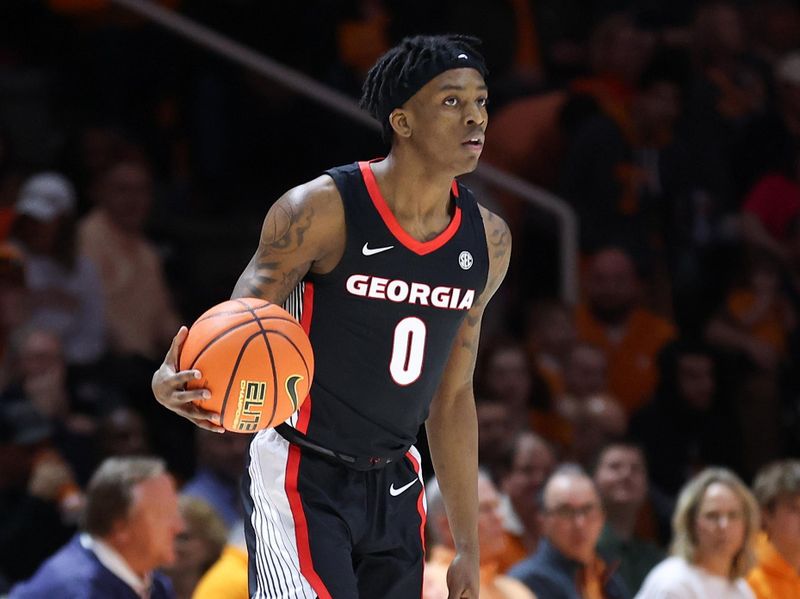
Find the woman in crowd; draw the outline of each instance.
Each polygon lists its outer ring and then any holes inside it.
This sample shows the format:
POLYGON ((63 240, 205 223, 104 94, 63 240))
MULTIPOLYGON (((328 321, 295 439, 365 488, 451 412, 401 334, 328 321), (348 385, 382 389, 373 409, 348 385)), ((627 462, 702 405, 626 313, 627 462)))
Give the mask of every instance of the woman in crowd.
POLYGON ((759 512, 754 498, 737 476, 727 469, 709 467, 689 481, 681 492, 673 520, 673 540, 670 557, 657 566, 647 577, 636 599, 756 599, 744 579, 754 562, 754 540, 759 527, 759 512))
POLYGON ((31 322, 36 326, 53 330, 61 337, 66 360, 69 365, 92 365, 101 358, 105 350, 105 311, 100 278, 93 262, 78 252, 75 237, 75 192, 71 182, 56 172, 43 172, 29 178, 22 187, 15 207, 16 217, 11 230, 11 239, 24 253, 26 284, 31 298, 31 322))

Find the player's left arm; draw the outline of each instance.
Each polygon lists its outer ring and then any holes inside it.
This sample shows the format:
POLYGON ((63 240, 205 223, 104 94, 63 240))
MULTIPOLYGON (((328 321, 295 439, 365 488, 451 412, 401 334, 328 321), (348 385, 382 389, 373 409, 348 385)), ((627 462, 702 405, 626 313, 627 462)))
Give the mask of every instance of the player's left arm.
POLYGON ((481 207, 489 254, 489 271, 486 285, 475 304, 468 312, 457 334, 438 390, 433 400, 426 426, 433 463, 444 501, 453 538, 458 555, 448 575, 451 597, 471 596, 477 596, 477 588, 465 590, 476 584, 479 553, 477 531, 478 502, 477 498, 478 432, 473 386, 473 376, 477 354, 482 316, 486 306, 504 279, 509 263, 511 248, 511 238, 508 226, 500 217, 481 207))

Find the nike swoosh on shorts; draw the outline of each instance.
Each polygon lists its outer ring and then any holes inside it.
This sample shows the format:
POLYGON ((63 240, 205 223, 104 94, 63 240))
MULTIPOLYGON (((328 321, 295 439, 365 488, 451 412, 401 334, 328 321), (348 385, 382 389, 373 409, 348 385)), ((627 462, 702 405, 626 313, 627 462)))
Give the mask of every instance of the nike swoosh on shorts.
POLYGON ((393 483, 391 484, 389 489, 390 495, 394 496, 398 496, 404 492, 416 483, 420 479, 415 479, 407 484, 399 488, 395 488, 393 483))

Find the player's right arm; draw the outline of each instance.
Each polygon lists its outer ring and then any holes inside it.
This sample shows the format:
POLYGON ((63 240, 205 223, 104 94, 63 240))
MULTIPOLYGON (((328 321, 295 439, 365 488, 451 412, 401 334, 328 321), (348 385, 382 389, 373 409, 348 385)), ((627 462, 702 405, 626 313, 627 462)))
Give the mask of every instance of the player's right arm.
MULTIPOLYGON (((345 241, 344 214, 340 196, 331 178, 323 176, 289 191, 278 199, 268 212, 262 226, 258 248, 236 283, 231 298, 256 297, 281 305, 296 286, 309 271, 320 273, 328 272, 334 268, 343 254, 345 241)), ((189 330, 182 326, 174 338, 161 367, 153 374, 152 387, 156 399, 164 406, 202 428, 223 433, 218 415, 199 408, 192 402, 208 397, 206 389, 185 390, 186 383, 201 376, 198 370, 178 371, 177 360, 189 330)))

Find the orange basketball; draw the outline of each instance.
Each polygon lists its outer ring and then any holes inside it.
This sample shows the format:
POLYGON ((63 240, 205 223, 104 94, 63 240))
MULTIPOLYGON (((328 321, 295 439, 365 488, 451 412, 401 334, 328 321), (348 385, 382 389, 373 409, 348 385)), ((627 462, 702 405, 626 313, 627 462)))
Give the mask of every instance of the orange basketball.
POLYGON ((200 316, 190 329, 179 358, 179 370, 198 369, 203 377, 188 384, 188 388, 208 388, 212 394, 210 399, 196 402, 199 407, 222 415, 222 426, 229 431, 249 433, 280 424, 298 410, 307 396, 313 379, 314 367, 313 353, 309 339, 299 323, 281 307, 261 299, 243 298, 224 302, 213 307, 200 316))

